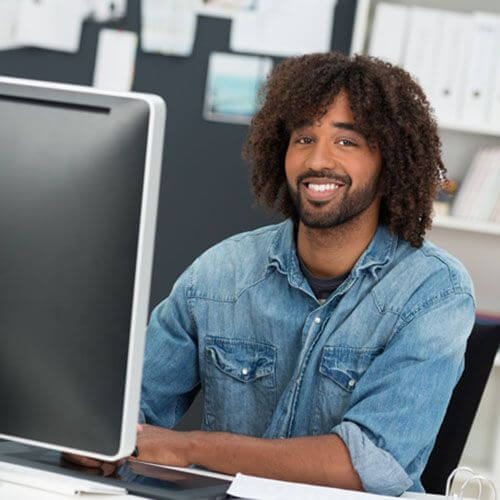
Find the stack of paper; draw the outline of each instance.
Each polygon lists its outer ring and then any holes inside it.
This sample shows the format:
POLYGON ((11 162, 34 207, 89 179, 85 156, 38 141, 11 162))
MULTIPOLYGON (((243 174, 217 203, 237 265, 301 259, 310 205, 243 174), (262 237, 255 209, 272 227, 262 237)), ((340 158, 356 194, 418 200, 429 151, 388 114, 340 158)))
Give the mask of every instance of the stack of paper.
POLYGON ((246 475, 238 473, 227 493, 234 496, 247 499, 262 500, 273 500, 277 499, 298 500, 394 500, 394 497, 379 495, 336 488, 326 487, 268 479, 246 475))
POLYGON ((452 208, 452 215, 476 221, 481 221, 500 222, 500 148, 496 147, 486 147, 480 149, 476 154, 460 188, 457 196, 452 208))

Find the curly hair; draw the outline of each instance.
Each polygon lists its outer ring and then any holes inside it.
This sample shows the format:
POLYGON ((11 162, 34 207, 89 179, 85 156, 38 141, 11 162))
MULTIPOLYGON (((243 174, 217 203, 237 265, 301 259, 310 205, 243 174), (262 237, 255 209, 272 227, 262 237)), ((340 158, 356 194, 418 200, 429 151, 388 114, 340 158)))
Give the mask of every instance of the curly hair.
POLYGON ((375 58, 361 55, 349 57, 339 53, 323 53, 286 59, 275 68, 260 92, 262 106, 252 119, 250 130, 243 148, 243 158, 252 165, 252 185, 257 200, 272 209, 276 209, 283 215, 297 220, 297 214, 287 187, 284 163, 291 132, 298 127, 323 116, 335 97, 343 90, 347 93, 356 128, 365 136, 371 146, 378 145, 382 160, 381 184, 382 194, 380 221, 416 248, 422 245, 425 231, 432 223, 432 202, 439 184, 445 177, 446 170, 441 159, 441 144, 429 103, 422 89, 405 70, 375 58))

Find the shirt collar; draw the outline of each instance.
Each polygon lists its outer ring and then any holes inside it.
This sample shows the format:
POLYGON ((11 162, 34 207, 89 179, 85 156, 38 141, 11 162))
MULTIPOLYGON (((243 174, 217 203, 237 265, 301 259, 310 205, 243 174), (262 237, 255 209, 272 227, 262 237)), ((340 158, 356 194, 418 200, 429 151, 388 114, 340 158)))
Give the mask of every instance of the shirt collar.
MULTIPOLYGON (((298 283, 303 280, 303 276, 300 270, 295 241, 294 226, 292 219, 288 219, 281 224, 272 241, 269 252, 269 265, 277 266, 282 272, 289 275, 292 280, 298 283)), ((368 270, 376 276, 378 270, 393 260, 398 241, 398 236, 396 235, 385 226, 380 224, 377 229, 371 241, 354 266, 350 274, 357 275, 364 270, 368 270)))

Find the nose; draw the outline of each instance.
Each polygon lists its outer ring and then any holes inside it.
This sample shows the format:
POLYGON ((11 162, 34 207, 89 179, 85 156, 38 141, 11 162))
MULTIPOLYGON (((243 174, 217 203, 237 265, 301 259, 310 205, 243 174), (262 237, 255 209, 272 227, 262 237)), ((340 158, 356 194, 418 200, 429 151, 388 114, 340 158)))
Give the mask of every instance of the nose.
POLYGON ((319 171, 323 169, 333 169, 335 165, 335 159, 332 152, 328 141, 324 140, 317 140, 312 146, 309 150, 310 154, 307 160, 307 165, 310 169, 319 171))

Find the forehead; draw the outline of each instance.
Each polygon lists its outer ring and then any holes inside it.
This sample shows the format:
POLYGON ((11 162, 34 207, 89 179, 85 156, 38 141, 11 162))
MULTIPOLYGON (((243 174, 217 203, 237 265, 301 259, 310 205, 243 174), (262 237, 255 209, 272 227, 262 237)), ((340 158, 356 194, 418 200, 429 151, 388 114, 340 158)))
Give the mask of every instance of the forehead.
POLYGON ((289 127, 290 131, 313 125, 322 125, 324 122, 329 123, 333 122, 354 123, 354 117, 350 106, 348 94, 342 90, 327 102, 322 105, 318 105, 314 113, 303 117, 289 127))
POLYGON ((348 96, 346 92, 342 91, 334 97, 333 101, 326 106, 324 116, 319 118, 318 122, 324 120, 331 121, 339 121, 351 123, 355 120, 351 109, 348 96))

